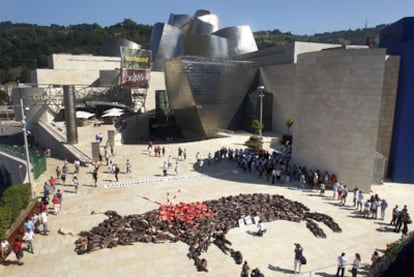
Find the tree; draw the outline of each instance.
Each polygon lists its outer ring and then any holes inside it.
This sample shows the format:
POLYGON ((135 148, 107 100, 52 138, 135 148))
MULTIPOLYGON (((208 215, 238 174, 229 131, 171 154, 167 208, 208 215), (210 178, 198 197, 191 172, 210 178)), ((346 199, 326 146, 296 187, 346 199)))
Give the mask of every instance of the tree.
POLYGON ((264 125, 263 124, 258 121, 260 120, 254 119, 251 124, 251 128, 252 128, 255 134, 260 134, 260 130, 264 128, 264 125))
POLYGON ((0 89, 0 105, 10 105, 11 103, 11 101, 6 91, 0 89))
POLYGON ((287 118, 285 123, 288 128, 290 134, 290 129, 294 123, 294 119, 291 117, 289 117, 287 118))

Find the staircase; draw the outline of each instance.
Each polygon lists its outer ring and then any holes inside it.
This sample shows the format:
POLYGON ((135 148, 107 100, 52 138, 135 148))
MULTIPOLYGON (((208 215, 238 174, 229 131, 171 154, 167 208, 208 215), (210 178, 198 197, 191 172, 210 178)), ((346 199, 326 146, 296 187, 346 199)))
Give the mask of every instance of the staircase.
POLYGON ((45 145, 52 150, 52 156, 61 159, 67 158, 70 162, 79 159, 82 165, 92 164, 92 158, 87 154, 75 146, 66 142, 66 134, 64 129, 60 127, 53 123, 47 123, 39 120, 36 124, 36 139, 40 145, 45 145))

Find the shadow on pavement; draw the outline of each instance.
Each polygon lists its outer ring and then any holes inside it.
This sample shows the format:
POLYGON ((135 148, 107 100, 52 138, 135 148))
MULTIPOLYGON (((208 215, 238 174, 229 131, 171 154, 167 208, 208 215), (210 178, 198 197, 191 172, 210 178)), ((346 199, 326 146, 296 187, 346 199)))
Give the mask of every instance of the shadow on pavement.
POLYGON ((283 273, 288 274, 293 274, 294 272, 293 270, 287 269, 282 268, 278 266, 274 266, 270 264, 269 264, 268 268, 269 270, 283 273))

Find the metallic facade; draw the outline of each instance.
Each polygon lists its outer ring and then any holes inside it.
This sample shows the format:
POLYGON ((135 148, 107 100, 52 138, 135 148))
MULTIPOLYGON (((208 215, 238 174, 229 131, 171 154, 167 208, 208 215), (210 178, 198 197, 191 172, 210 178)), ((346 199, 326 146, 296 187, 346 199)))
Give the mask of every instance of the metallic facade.
POLYGON ((257 51, 258 50, 256 42, 252 31, 249 26, 244 25, 244 26, 227 27, 219 30, 213 33, 213 35, 222 37, 227 39, 228 43, 228 49, 229 49, 228 53, 230 57, 257 51))
POLYGON ((113 37, 111 38, 105 39, 102 46, 101 51, 102 56, 119 57, 121 56, 120 49, 121 45, 123 47, 134 49, 139 49, 143 48, 137 43, 121 38, 117 37, 113 37))
POLYGON ((179 39, 181 32, 179 27, 172 25, 161 23, 156 23, 153 27, 151 35, 150 44, 150 49, 152 52, 153 62, 152 71, 163 71, 164 65, 164 61, 172 58, 177 56, 177 43, 179 39))
POLYGON ((242 106, 246 95, 255 89, 254 84, 257 76, 258 68, 255 63, 201 57, 185 56, 166 61, 165 66, 166 83, 168 90, 168 95, 171 108, 174 112, 177 124, 182 130, 183 135, 188 138, 200 138, 214 136, 219 129, 235 129, 240 127, 242 116, 242 106))
POLYGON ((216 36, 210 35, 187 34, 181 36, 181 49, 184 55, 217 58, 229 58, 229 53, 228 40, 224 38, 216 36))
POLYGON ((222 28, 219 17, 205 10, 199 10, 192 16, 171 14, 168 23, 159 23, 155 24, 151 35, 150 48, 152 50, 154 59, 153 70, 160 71, 164 71, 164 62, 174 57, 191 55, 215 58, 231 58, 237 55, 257 51, 257 46, 251 29, 247 26, 241 26, 222 28))
POLYGON ((180 27, 183 34, 209 34, 214 32, 220 29, 220 22, 219 18, 215 15, 211 14, 207 14, 199 17, 192 18, 192 19, 188 21, 180 27))
POLYGON ((168 22, 168 24, 173 26, 180 27, 185 23, 191 19, 193 17, 189 15, 179 14, 172 14, 171 12, 168 22))

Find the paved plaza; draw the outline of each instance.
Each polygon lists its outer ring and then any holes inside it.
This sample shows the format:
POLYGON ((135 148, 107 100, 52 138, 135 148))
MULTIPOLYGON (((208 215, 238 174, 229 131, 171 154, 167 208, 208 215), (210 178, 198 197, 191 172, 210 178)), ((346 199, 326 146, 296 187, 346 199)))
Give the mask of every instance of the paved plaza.
MULTIPOLYGON (((334 233, 323 224, 319 224, 327 235, 326 239, 317 238, 308 230, 304 221, 297 223, 282 220, 266 223, 267 231, 263 237, 252 236, 247 231, 256 231, 257 227, 252 225, 231 229, 227 236, 232 248, 241 251, 251 268, 258 268, 267 276, 287 276, 293 273, 294 243, 301 243, 308 262, 302 269, 303 276, 309 276, 308 271, 314 271, 316 276, 333 276, 336 272, 336 257, 345 251, 348 262, 352 263, 354 253, 359 252, 363 263, 370 263, 370 256, 374 250, 382 251, 387 244, 400 238, 400 234, 394 233, 388 225, 391 219, 391 210, 396 205, 407 205, 409 212, 413 210, 414 186, 390 183, 372 186, 372 192, 387 200, 389 204, 384 221, 364 218, 352 208, 352 192, 348 198, 348 206, 341 206, 331 198, 333 191, 327 191, 325 197, 321 197, 317 191, 300 190, 293 184, 272 185, 254 173, 246 173, 238 169, 235 162, 224 161, 204 167, 201 173, 195 165, 197 151, 203 158, 221 147, 242 148, 250 134, 236 133, 205 141, 165 144, 165 157, 148 157, 145 145, 121 145, 119 136, 114 149, 115 153, 110 159, 120 166, 119 185, 115 185, 115 178, 104 165, 99 169, 98 188, 93 188, 92 167, 82 167, 79 176, 80 183, 79 192, 75 194, 72 186, 58 186, 64 197, 61 214, 49 216, 49 236, 38 235, 34 241, 35 254, 25 252, 24 265, 20 266, 10 263, 0 266, 0 276, 114 276, 118 273, 127 276, 240 276, 241 265, 237 265, 231 257, 222 253, 213 243, 201 257, 207 259, 209 273, 197 272, 192 260, 187 257, 189 246, 181 242, 173 243, 136 243, 130 246, 120 246, 110 249, 104 249, 83 255, 74 253, 76 236, 61 236, 56 231, 61 227, 77 234, 81 231, 88 231, 106 218, 103 214, 91 215, 91 211, 115 210, 122 215, 140 214, 158 207, 157 205, 140 197, 145 196, 158 202, 167 202, 167 192, 173 193, 180 189, 176 202, 193 202, 213 199, 243 193, 261 193, 280 194, 291 200, 299 201, 315 212, 320 212, 332 216, 342 229, 343 233, 334 233), (162 167, 169 155, 176 158, 178 146, 186 149, 188 159, 179 162, 179 174, 174 173, 174 164, 167 177, 162 176, 162 167), (132 173, 125 174, 125 162, 128 157, 132 164, 132 173)), ((91 153, 91 145, 97 132, 103 132, 105 141, 106 131, 113 126, 104 125, 100 127, 78 127, 79 142, 77 146, 87 153, 91 153)), ((56 165, 63 166, 63 161, 48 158, 48 170, 37 182, 36 191, 40 196, 43 182, 55 173, 56 165)), ((270 147, 272 136, 265 136, 265 148, 270 147)), ((345 276, 351 276, 349 265, 345 276)), ((14 253, 7 259, 15 261, 14 253)), ((68 185, 73 177, 68 175, 68 185)), ((68 168, 73 172, 73 165, 68 168)))

